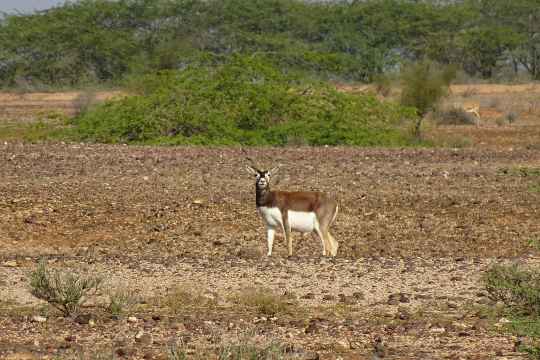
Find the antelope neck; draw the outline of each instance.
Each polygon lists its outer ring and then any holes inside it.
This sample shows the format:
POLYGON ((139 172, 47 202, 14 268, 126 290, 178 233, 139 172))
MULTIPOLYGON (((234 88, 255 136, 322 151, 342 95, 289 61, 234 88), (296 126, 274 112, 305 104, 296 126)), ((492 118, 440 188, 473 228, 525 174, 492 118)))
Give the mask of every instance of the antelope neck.
POLYGON ((272 194, 268 185, 267 187, 263 188, 256 187, 256 205, 257 207, 268 206, 271 202, 272 198, 272 194))

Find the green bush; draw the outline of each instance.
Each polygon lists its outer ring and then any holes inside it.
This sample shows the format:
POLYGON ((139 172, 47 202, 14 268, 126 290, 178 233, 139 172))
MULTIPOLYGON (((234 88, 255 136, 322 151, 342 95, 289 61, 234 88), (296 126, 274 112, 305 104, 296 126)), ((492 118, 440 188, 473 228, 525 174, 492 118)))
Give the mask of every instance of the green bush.
POLYGON ((46 301, 54 307, 61 311, 66 317, 75 314, 79 311, 81 305, 87 296, 98 290, 102 282, 102 277, 84 276, 71 272, 65 272, 47 269, 45 262, 40 262, 36 270, 30 274, 30 290, 33 296, 46 301))
POLYGON ((455 68, 451 67, 441 67, 429 61, 423 61, 418 63, 408 65, 401 71, 401 81, 402 85, 401 102, 402 106, 408 106, 416 108, 418 119, 415 128, 415 133, 416 137, 420 137, 421 121, 429 111, 433 110, 439 100, 446 95, 451 81, 455 78, 456 72, 455 68))
POLYGON ((302 83, 293 75, 284 73, 258 55, 248 56, 235 55, 227 64, 204 67, 194 66, 181 71, 163 71, 153 75, 147 75, 131 82, 131 87, 137 94, 122 99, 108 102, 74 119, 75 135, 82 140, 115 143, 123 142, 173 144, 226 145, 236 144, 251 145, 285 145, 290 144, 327 145, 380 145, 399 146, 409 144, 410 140, 402 128, 407 125, 405 120, 415 118, 413 110, 388 103, 382 103, 370 95, 354 95, 342 93, 323 83, 302 83))
POLYGON ((484 278, 486 288, 491 298, 495 301, 501 301, 507 305, 511 306, 523 313, 536 316, 540 315, 540 272, 537 270, 527 270, 521 269, 515 265, 510 266, 496 265, 489 269, 484 278))

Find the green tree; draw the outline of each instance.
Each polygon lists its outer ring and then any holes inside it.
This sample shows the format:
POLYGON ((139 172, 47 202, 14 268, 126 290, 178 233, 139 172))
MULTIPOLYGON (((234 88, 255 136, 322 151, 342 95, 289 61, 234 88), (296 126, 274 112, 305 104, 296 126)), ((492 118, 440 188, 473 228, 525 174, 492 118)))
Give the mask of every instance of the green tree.
POLYGON ((430 61, 422 61, 420 62, 411 64, 403 68, 401 75, 402 92, 401 95, 401 104, 405 106, 414 107, 418 115, 418 119, 415 124, 414 131, 414 136, 421 139, 421 128, 422 122, 425 116, 429 111, 433 110, 438 101, 447 94, 450 83, 455 77, 456 73, 455 68, 447 66, 441 67, 430 61))

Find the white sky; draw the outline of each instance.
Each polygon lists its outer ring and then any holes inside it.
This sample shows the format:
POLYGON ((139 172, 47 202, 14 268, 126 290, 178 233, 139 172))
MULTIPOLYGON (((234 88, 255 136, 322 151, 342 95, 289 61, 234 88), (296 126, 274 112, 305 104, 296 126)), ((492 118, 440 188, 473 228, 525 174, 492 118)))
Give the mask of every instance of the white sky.
POLYGON ((0 12, 6 12, 11 13, 15 11, 19 11, 24 13, 28 13, 37 10, 41 10, 49 8, 58 5, 63 4, 66 0, 0 0, 0 12))

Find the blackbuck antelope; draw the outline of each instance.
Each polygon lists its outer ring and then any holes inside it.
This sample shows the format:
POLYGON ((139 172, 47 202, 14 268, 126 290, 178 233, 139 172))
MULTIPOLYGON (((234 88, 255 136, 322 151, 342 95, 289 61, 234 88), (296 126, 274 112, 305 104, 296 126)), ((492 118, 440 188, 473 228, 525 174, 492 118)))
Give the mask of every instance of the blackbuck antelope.
POLYGON ((277 229, 283 230, 288 246, 288 253, 291 257, 293 253, 291 231, 296 231, 304 233, 315 233, 320 238, 322 245, 322 254, 336 256, 338 248, 338 243, 329 232, 331 226, 337 216, 338 204, 336 200, 324 193, 302 191, 298 192, 270 191, 270 179, 277 171, 279 166, 267 171, 262 171, 248 165, 247 168, 250 173, 256 176, 256 206, 267 228, 268 257, 272 255, 274 236, 277 229))

